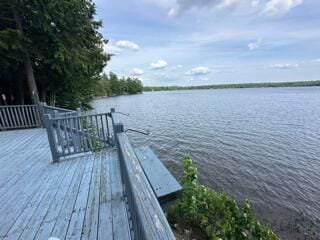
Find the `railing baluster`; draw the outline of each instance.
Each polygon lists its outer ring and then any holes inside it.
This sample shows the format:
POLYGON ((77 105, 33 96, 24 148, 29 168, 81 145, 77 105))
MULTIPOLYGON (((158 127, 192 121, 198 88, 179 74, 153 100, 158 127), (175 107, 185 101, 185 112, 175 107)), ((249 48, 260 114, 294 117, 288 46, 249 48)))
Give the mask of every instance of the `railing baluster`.
POLYGON ((25 116, 23 110, 24 110, 24 106, 20 106, 18 109, 19 113, 20 111, 21 121, 23 122, 23 126, 27 126, 27 121, 26 123, 25 116))
POLYGON ((13 116, 16 121, 17 125, 17 127, 20 127, 22 125, 20 121, 20 119, 18 115, 17 108, 16 107, 12 107, 13 116))
POLYGON ((88 148, 89 140, 86 134, 86 126, 83 126, 83 124, 86 124, 87 126, 86 121, 86 117, 84 116, 79 118, 81 119, 80 124, 80 125, 82 133, 82 134, 84 141, 84 145, 85 151, 88 151, 88 148))
POLYGON ((77 124, 77 117, 74 117, 73 119, 73 123, 76 133, 77 138, 76 142, 77 146, 77 151, 80 152, 81 152, 81 141, 79 131, 77 124))
POLYGON ((13 118, 12 107, 9 107, 8 110, 9 115, 14 127, 17 127, 17 124, 14 117, 13 118))
POLYGON ((34 106, 31 106, 30 109, 31 117, 32 115, 33 126, 37 125, 36 122, 36 117, 34 113, 34 106))
POLYGON ((32 127, 34 124, 31 111, 31 106, 28 106, 26 109, 28 113, 28 114, 29 119, 32 127))
POLYGON ((6 126, 5 117, 3 113, 3 111, 0 107, 0 119, 1 123, 0 127, 3 128, 7 127, 6 126))
POLYGON ((30 125, 27 119, 27 118, 25 110, 25 106, 22 106, 21 110, 22 108, 22 114, 24 119, 25 125, 26 126, 28 127, 30 125))
POLYGON ((105 131, 103 121, 103 116, 105 115, 100 115, 101 126, 103 139, 104 141, 104 145, 106 148, 107 143, 105 135, 105 131))
POLYGON ((32 126, 32 123, 29 116, 28 111, 28 107, 26 107, 28 106, 24 107, 25 115, 28 125, 28 126, 32 126))
POLYGON ((67 119, 63 119, 64 129, 65 136, 66 140, 66 146, 69 154, 71 153, 70 149, 69 140, 69 134, 67 130, 67 119))
POLYGON ((101 146, 102 144, 100 143, 102 143, 101 139, 102 139, 100 131, 99 124, 97 119, 97 115, 94 115, 95 123, 96 123, 97 135, 99 146, 99 148, 103 147, 101 146))
MULTIPOLYGON (((61 127, 60 120, 57 120, 57 125, 56 129, 57 137, 57 145, 60 146, 61 146, 61 151, 64 155, 65 153, 63 138, 61 132, 61 127)), ((53 115, 54 117, 54 112, 53 115)))
POLYGON ((9 127, 14 127, 10 114, 9 107, 7 108, 5 108, 7 118, 8 118, 9 127))
POLYGON ((107 136, 107 143, 110 144, 111 144, 110 140, 110 136, 108 122, 108 116, 106 113, 104 116, 106 123, 106 127, 107 133, 106 138, 107 136))
POLYGON ((38 126, 39 124, 39 113, 37 109, 37 106, 33 106, 32 108, 33 112, 33 114, 35 121, 35 125, 38 126))
POLYGON ((71 114, 70 116, 67 120, 69 123, 70 130, 69 130, 71 135, 71 139, 72 143, 71 146, 73 149, 73 153, 76 153, 77 151, 77 147, 75 135, 74 130, 72 118, 71 114))
POLYGON ((90 116, 87 116, 87 126, 88 124, 87 129, 87 135, 88 133, 89 142, 90 150, 94 149, 93 148, 93 141, 91 140, 95 140, 92 138, 92 135, 90 131, 91 131, 92 127, 89 122, 90 122, 90 116))
POLYGON ((26 126, 26 121, 25 123, 24 117, 22 112, 23 106, 18 106, 17 110, 19 115, 20 121, 21 119, 22 127, 25 126, 26 126))

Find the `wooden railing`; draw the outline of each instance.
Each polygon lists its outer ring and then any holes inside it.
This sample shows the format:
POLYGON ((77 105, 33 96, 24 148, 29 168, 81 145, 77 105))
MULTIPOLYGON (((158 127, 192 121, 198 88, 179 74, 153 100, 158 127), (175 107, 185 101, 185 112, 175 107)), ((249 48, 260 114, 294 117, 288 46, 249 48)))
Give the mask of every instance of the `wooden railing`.
POLYGON ((111 115, 115 140, 118 148, 122 180, 124 185, 124 191, 128 204, 129 216, 131 224, 132 224, 134 239, 144 240, 155 239, 171 240, 175 239, 174 235, 161 207, 150 185, 138 160, 127 136, 124 131, 123 124, 118 120, 114 110, 112 108, 111 115))
POLYGON ((0 106, 0 130, 15 129, 28 128, 39 127, 41 126, 41 122, 39 112, 37 106, 38 105, 11 105, 9 106, 0 106))
POLYGON ((79 113, 75 112, 73 113, 69 112, 67 117, 65 112, 59 113, 55 110, 52 114, 44 114, 44 124, 46 128, 51 151, 52 152, 53 162, 59 161, 60 157, 92 151, 97 151, 111 145, 112 143, 111 135, 109 125, 109 121, 110 113, 92 114, 79 113))
POLYGON ((78 108, 77 110, 72 110, 58 107, 50 106, 45 103, 40 103, 40 107, 43 115, 46 114, 50 114, 52 116, 56 115, 57 117, 58 113, 60 117, 66 117, 77 116, 79 112, 81 112, 82 111, 78 108))

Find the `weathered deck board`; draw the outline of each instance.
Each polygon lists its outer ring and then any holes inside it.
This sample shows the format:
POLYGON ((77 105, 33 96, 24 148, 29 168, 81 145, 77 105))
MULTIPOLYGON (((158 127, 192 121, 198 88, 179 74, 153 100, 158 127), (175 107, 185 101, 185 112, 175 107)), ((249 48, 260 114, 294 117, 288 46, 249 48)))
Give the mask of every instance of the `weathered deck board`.
POLYGON ((169 171, 148 146, 143 146, 134 149, 135 153, 137 156, 145 174, 149 182, 159 201, 163 202, 167 200, 174 199, 178 193, 182 191, 182 187, 181 186, 169 171))
POLYGON ((73 164, 76 168, 72 177, 69 178, 65 178, 63 183, 60 185, 62 186, 59 190, 54 199, 36 235, 36 239, 40 240, 43 239, 48 239, 50 236, 60 212, 67 194, 69 190, 77 180, 77 177, 82 175, 83 169, 84 171, 85 161, 81 160, 75 162, 79 163, 77 164, 73 164))
POLYGON ((132 212, 132 219, 136 228, 136 234, 138 239, 156 239, 171 240, 175 238, 167 220, 155 195, 144 173, 137 157, 130 143, 128 138, 124 132, 116 133, 119 149, 119 154, 121 158, 122 171, 124 176, 127 176, 128 183, 126 186, 132 191, 128 193, 129 206, 137 206, 131 208, 132 212))
MULTIPOLYGON (((110 237, 112 234, 112 214, 111 193, 111 175, 109 174, 110 170, 110 164, 107 163, 107 161, 102 161, 101 165, 100 186, 101 184, 100 191, 100 202, 99 200, 100 206, 99 218, 98 229, 98 238, 99 240, 111 238, 110 237)), ((105 158, 110 158, 110 154, 106 155, 107 154, 103 154, 102 157, 105 158)))
POLYGON ((50 163, 51 157, 45 130, 39 129, 23 130, 0 132, 0 239, 47 239, 52 236, 61 239, 131 239, 125 200, 123 194, 118 155, 115 150, 107 150, 103 152, 83 155, 52 164, 50 163))
POLYGON ((130 239, 130 232, 128 220, 127 215, 126 205, 124 201, 123 192, 123 188, 119 168, 120 170, 120 165, 119 161, 115 161, 119 158, 116 152, 110 152, 110 175, 114 177, 111 178, 111 191, 112 193, 111 198, 113 214, 112 213, 113 219, 113 235, 114 239, 118 240, 125 240, 130 239), (122 226, 126 226, 126 228, 120 227, 122 226))

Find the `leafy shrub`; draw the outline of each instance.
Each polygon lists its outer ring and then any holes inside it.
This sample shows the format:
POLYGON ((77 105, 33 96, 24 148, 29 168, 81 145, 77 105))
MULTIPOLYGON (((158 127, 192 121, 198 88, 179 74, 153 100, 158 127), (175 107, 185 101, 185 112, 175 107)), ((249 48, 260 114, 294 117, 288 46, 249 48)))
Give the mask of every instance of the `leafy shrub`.
POLYGON ((248 239, 271 240, 279 239, 270 228, 262 226, 258 221, 251 210, 249 200, 245 199, 241 205, 238 205, 234 199, 225 193, 218 193, 209 188, 199 184, 197 176, 197 168, 194 166, 190 157, 186 156, 183 162, 184 171, 184 175, 181 181, 184 190, 181 199, 171 207, 168 210, 168 217, 170 222, 178 223, 188 228, 199 228, 204 232, 208 239, 216 240, 223 239, 232 239, 237 240, 248 239))

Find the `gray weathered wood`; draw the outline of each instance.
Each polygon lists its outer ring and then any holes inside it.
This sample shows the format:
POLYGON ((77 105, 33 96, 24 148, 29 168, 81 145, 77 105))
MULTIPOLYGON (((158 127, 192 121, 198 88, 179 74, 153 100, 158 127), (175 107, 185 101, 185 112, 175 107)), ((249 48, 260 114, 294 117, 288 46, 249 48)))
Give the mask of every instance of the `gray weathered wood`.
POLYGON ((151 186, 159 201, 162 202, 173 199, 181 192, 182 188, 181 186, 169 171, 154 153, 148 146, 142 146, 134 150, 142 167, 147 178, 151 186))
POLYGON ((0 106, 0 130, 11 129, 29 128, 38 127, 40 126, 40 122, 38 110, 36 105, 11 105, 7 106, 0 106), (28 121, 31 117, 34 121, 28 121), (32 112, 29 113, 29 109, 32 109, 32 112))
POLYGON ((99 216, 98 231, 98 239, 101 240, 106 239, 110 239, 113 234, 112 233, 112 215, 111 192, 111 184, 110 163, 111 159, 110 158, 110 154, 103 153, 102 156, 103 160, 101 164, 100 187, 101 185, 100 194, 100 202, 99 200, 100 208, 99 216))
POLYGON ((66 239, 80 239, 81 237, 86 209, 90 187, 91 180, 94 167, 94 165, 97 162, 93 160, 96 155, 91 155, 93 156, 87 159, 88 162, 81 181, 81 187, 79 190, 78 194, 72 213, 66 237, 66 239))
POLYGON ((65 177, 64 181, 59 189, 59 190, 51 204, 47 213, 42 222, 35 239, 41 240, 42 239, 48 239, 50 236, 60 212, 69 190, 73 187, 75 182, 77 182, 78 176, 81 176, 83 172, 85 164, 85 161, 74 160, 72 163, 73 166, 70 173, 73 177, 65 177), (72 170, 74 170, 73 174, 72 170))
MULTIPOLYGON (((127 198, 124 194, 124 168, 121 172, 119 155, 117 149, 107 149, 103 151, 84 154, 52 164, 48 140, 44 129, 29 129, 0 132, 0 239, 47 239, 52 236, 62 239, 131 239, 133 235, 132 229, 136 220, 141 221, 140 214, 143 214, 143 219, 147 224, 144 229, 147 237, 134 239, 171 239, 171 230, 167 232, 167 222, 163 217, 163 213, 149 185, 145 185, 147 181, 143 174, 140 176, 142 192, 134 185, 133 193, 138 195, 134 197, 136 208, 129 211, 127 198), (148 200, 151 195, 155 202, 148 200), (139 215, 131 215, 135 210, 139 215), (155 233, 154 229, 159 229, 155 233)), ((93 117, 92 121, 97 130, 100 126, 98 118, 93 117)), ((131 180, 137 169, 127 171, 131 180)), ((125 162, 132 160, 125 152, 122 156, 127 156, 125 162)), ((69 119, 67 124, 74 128, 76 124, 72 125, 69 119)), ((76 133, 68 131, 69 138, 76 133)), ((136 167, 132 163, 129 167, 136 167)), ((104 139, 101 134, 98 138, 104 139)), ((131 186, 127 185, 126 190, 131 186)))
POLYGON ((90 187, 86 209, 86 212, 83 227, 83 232, 82 239, 97 239, 98 233, 99 210, 100 190, 101 186, 100 185, 101 163, 101 161, 102 155, 96 155, 92 177, 90 187))
POLYGON ((126 194, 127 194, 129 203, 131 216, 133 217, 133 225, 137 239, 175 239, 175 238, 165 216, 157 199, 143 171, 131 145, 125 133, 118 133, 117 136, 118 142, 118 146, 120 153, 121 162, 123 170, 122 170, 124 182, 126 183, 126 194))
POLYGON ((110 164, 111 186, 111 201, 113 212, 112 216, 113 228, 113 235, 114 239, 125 240, 131 238, 128 219, 127 214, 126 206, 124 196, 124 192, 121 177, 120 168, 120 164, 118 160, 117 152, 110 152, 110 164), (122 227, 127 225, 127 228, 122 227))

